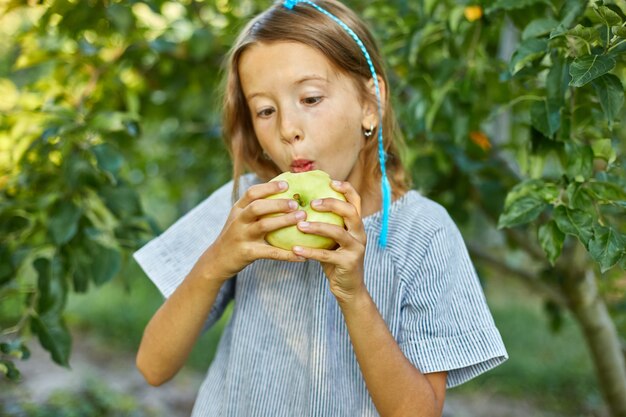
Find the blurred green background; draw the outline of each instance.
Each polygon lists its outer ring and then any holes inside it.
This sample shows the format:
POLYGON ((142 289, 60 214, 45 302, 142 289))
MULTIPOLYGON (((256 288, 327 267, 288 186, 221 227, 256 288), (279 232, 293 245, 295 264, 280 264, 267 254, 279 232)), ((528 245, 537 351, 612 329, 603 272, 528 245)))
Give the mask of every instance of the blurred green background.
MULTIPOLYGON (((163 300, 132 259, 131 254, 229 179, 231 167, 220 136, 221 64, 241 25, 271 3, 259 0, 171 1, 22 1, 0 0, 0 375, 0 416, 139 416, 186 415, 230 313, 200 339, 183 373, 164 388, 150 388, 137 378, 133 358, 146 323, 163 300), (166 411, 158 399, 179 405, 166 411), (69 374, 56 373, 59 364, 70 368, 69 374)), ((387 59, 393 99, 406 144, 402 154, 416 189, 445 206, 461 228, 484 285, 486 295, 511 357, 505 364, 448 393, 447 416, 626 416, 626 366, 624 362, 626 312, 626 175, 624 171, 624 79, 626 75, 626 4, 625 0, 345 1, 369 22, 387 59)))

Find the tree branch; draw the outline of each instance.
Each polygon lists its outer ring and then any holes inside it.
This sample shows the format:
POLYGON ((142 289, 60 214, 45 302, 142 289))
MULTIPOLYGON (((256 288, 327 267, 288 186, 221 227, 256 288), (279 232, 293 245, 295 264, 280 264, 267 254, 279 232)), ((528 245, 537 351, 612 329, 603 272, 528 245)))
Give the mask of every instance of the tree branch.
POLYGON ((516 277, 526 284, 530 289, 539 294, 547 297, 561 307, 567 308, 568 303, 563 295, 559 290, 538 279, 536 275, 528 271, 516 268, 499 259, 474 245, 468 244, 469 251, 473 259, 483 262, 496 269, 508 275, 516 277))
POLYGON ((533 240, 523 235, 526 234, 525 233, 515 229, 507 228, 504 231, 507 237, 517 244, 519 246, 527 253, 535 259, 542 262, 546 262, 546 256, 543 250, 533 242, 533 240))

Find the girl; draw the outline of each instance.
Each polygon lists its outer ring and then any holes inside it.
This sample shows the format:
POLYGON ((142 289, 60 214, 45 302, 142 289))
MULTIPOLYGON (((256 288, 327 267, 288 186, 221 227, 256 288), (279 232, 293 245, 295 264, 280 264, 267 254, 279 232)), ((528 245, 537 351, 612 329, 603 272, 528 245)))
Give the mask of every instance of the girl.
POLYGON ((493 321, 459 231, 442 207, 409 189, 397 151, 396 134, 383 65, 371 33, 354 13, 334 0, 277 3, 248 24, 231 51, 227 74, 224 131, 234 165, 233 179, 135 254, 135 258, 167 298, 145 329, 136 364, 149 383, 158 385, 172 378, 183 365, 199 334, 218 320, 230 300, 235 300, 233 312, 194 406, 193 416, 440 416, 447 387, 456 386, 505 361, 507 353, 493 321), (317 210, 334 212, 344 218, 346 228, 309 222, 293 201, 264 199, 289 187, 284 183, 267 181, 283 171, 325 170, 333 178, 332 187, 345 195, 347 202, 325 198, 313 206, 317 210), (270 247, 263 238, 270 231, 295 224, 304 232, 330 237, 338 243, 335 251, 294 246, 291 251, 270 247))

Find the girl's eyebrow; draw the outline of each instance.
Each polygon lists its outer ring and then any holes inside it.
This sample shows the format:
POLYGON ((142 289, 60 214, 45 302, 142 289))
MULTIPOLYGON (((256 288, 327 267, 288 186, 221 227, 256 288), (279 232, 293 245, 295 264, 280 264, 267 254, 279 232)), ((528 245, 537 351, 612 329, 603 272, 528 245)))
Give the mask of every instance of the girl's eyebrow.
MULTIPOLYGON (((306 75, 293 82, 294 85, 300 85, 310 81, 320 81, 324 83, 328 83, 328 79, 325 77, 320 75, 314 74, 310 74, 312 75, 306 75)), ((249 101, 253 98, 257 96, 264 95, 264 93, 262 92, 254 92, 246 96, 246 98, 249 101)))
POLYGON ((309 81, 321 81, 327 83, 328 81, 329 80, 325 77, 319 75, 313 74, 311 75, 307 75, 297 80, 294 84, 302 84, 309 81))

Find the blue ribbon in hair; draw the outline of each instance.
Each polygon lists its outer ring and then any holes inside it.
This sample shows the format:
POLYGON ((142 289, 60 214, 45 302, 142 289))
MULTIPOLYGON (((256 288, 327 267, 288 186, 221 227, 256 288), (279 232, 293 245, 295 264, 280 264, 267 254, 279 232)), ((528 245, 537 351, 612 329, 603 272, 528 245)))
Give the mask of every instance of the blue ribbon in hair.
POLYGON ((374 82, 377 99, 379 117, 378 136, 378 142, 379 160, 381 172, 381 188, 383 200, 383 211, 382 228, 379 240, 380 247, 385 247, 387 243, 389 213, 391 202, 391 189, 386 170, 386 154, 384 150, 383 139, 383 115, 378 78, 373 64, 369 54, 363 43, 353 30, 349 27, 340 19, 323 8, 309 0, 285 0, 283 4, 287 9, 291 10, 299 3, 306 3, 320 12, 329 17, 342 27, 355 41, 360 48, 364 55, 370 70, 374 82))

